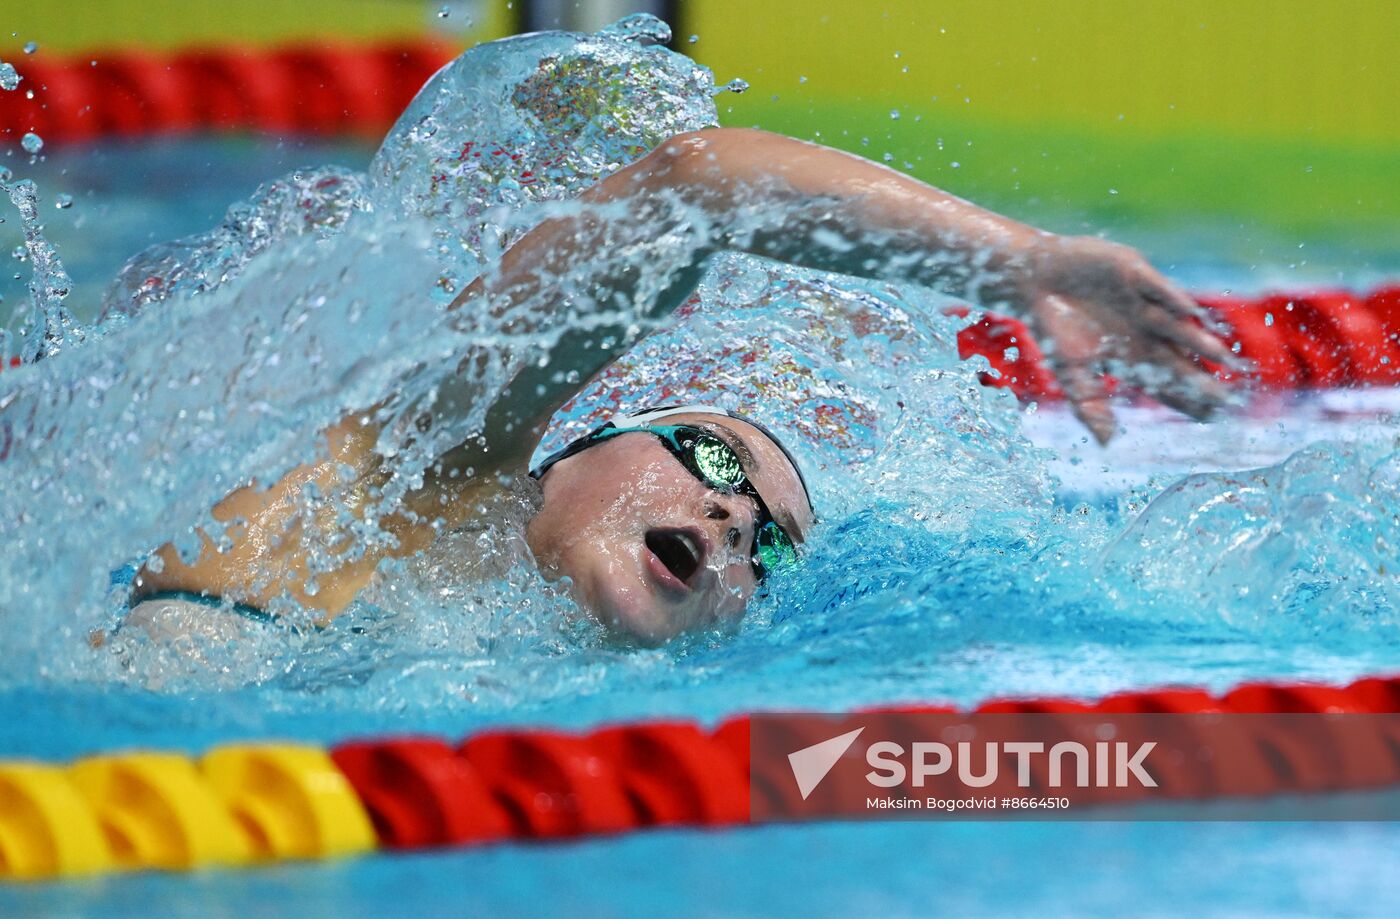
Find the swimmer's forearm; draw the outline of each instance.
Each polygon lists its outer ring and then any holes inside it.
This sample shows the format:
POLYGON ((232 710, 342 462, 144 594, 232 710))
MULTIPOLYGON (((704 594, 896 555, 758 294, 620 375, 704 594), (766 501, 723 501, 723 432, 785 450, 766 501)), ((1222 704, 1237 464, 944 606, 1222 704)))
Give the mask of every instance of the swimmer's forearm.
POLYGON ((696 260, 719 249, 743 251, 802 266, 880 280, 911 282, 1015 310, 1018 282, 1031 250, 1051 235, 994 213, 873 162, 829 148, 757 130, 713 129, 676 136, 637 162, 612 175, 581 196, 581 212, 543 222, 505 254, 490 281, 478 280, 462 299, 475 295, 485 286, 497 292, 495 313, 527 300, 552 281, 579 274, 580 266, 598 265, 598 277, 583 277, 583 282, 617 290, 616 266, 607 256, 609 247, 644 243, 658 228, 646 218, 662 197, 671 193, 698 211, 690 221, 696 260))
POLYGON ((678 136, 582 194, 576 212, 544 221, 503 254, 501 260, 461 294, 452 308, 473 302, 470 313, 490 317, 484 326, 494 334, 531 336, 560 322, 559 312, 578 291, 577 306, 597 319, 590 332, 565 335, 538 367, 527 367, 517 379, 516 397, 486 424, 493 432, 491 457, 473 455, 468 465, 510 469, 527 458, 544 423, 577 389, 579 383, 610 363, 628 345, 633 306, 658 319, 677 305, 707 253, 725 249, 744 251, 807 267, 877 279, 917 283, 1013 310, 1022 257, 1044 234, 866 160, 834 150, 759 131, 714 129, 678 136), (687 224, 690 258, 664 291, 638 291, 636 267, 658 235, 676 229, 677 219, 687 224), (610 319, 602 314, 621 307, 610 319))
POLYGON ((674 137, 662 150, 659 177, 690 192, 724 234, 717 244, 799 265, 880 280, 916 282, 955 295, 978 295, 1007 303, 1028 250, 1049 234, 997 214, 866 159, 821 146, 758 130, 720 129, 674 137))

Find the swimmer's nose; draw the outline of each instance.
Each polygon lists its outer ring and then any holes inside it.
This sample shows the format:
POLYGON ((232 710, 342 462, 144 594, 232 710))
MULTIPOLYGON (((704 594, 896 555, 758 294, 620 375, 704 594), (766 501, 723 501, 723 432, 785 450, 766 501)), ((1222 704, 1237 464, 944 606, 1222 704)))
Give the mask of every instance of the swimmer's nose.
POLYGON ((733 563, 742 556, 745 547, 751 543, 752 537, 754 512, 750 501, 742 496, 713 494, 706 502, 705 513, 707 527, 720 567, 733 563))

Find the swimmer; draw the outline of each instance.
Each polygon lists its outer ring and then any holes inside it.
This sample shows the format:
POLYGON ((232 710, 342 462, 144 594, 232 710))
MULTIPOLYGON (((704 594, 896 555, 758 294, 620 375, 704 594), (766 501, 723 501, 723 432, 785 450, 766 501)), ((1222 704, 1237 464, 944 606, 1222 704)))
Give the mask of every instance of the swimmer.
MULTIPOLYGON (((441 456, 403 507, 377 522, 382 538, 367 547, 331 509, 315 522, 328 534, 334 565, 312 564, 299 533, 304 493, 348 495, 345 506, 360 506, 382 476, 372 411, 351 415, 325 433, 325 457, 264 488, 253 484, 229 494, 212 512, 218 522, 236 521, 222 549, 204 536, 202 555, 187 565, 169 544, 134 579, 133 618, 155 603, 193 601, 256 613, 284 594, 329 622, 369 583, 380 561, 423 552, 439 535, 490 511, 509 481, 531 490, 524 541, 545 579, 565 581, 578 605, 618 639, 654 646, 687 631, 737 621, 760 582, 794 558, 817 516, 800 470, 778 435, 746 419, 704 406, 659 407, 617 418, 529 470, 527 465, 551 417, 579 386, 623 353, 623 343, 599 348, 597 332, 565 334, 550 353, 548 367, 523 370, 489 412, 482 435, 441 456)), ((704 218, 689 221, 697 240, 693 264, 653 304, 659 316, 681 303, 708 256, 722 250, 740 251, 813 269, 931 287, 1024 317, 1038 334, 1075 414, 1102 444, 1112 437, 1115 425, 1102 368, 1171 407, 1201 420, 1223 401, 1226 390, 1196 359, 1239 367, 1231 350, 1202 326, 1200 308, 1133 250, 1095 238, 1059 236, 1002 217, 880 165, 836 150, 756 130, 715 128, 676 136, 583 193, 579 211, 547 220, 524 236, 452 303, 454 308, 511 317, 511 330, 527 334, 542 328, 549 316, 516 307, 573 290, 593 291, 598 302, 638 296, 636 276, 597 254, 644 243, 654 227, 645 219, 663 198, 679 199, 704 218)))

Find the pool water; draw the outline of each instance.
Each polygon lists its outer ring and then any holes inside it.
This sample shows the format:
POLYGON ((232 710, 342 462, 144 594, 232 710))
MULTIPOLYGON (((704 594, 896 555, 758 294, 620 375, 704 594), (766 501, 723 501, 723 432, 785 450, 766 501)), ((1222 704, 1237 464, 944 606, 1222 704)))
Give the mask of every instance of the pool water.
MULTIPOLYGON (((431 372, 476 332, 446 323, 431 288, 453 290, 496 245, 529 224, 491 209, 547 208, 645 146, 627 135, 561 149, 528 137, 556 172, 543 190, 463 167, 449 196, 416 167, 461 145, 410 117, 380 152, 256 141, 137 145, 53 154, 30 173, 45 196, 66 189, 78 202, 44 219, 75 283, 64 305, 85 325, 106 309, 117 321, 34 366, 0 375, 0 404, 29 408, 27 429, 0 489, 0 531, 13 555, 0 583, 7 668, 0 680, 0 755, 62 759, 135 745, 196 752, 223 740, 286 737, 327 743, 358 735, 413 732, 460 737, 493 724, 578 726, 664 715, 714 721, 739 710, 838 709, 904 700, 972 703, 995 694, 1093 695, 1170 683, 1221 688, 1251 678, 1343 680, 1400 669, 1400 585, 1380 568, 1394 554, 1400 462, 1394 391, 1250 395, 1213 425, 1198 425, 1146 404, 1124 407, 1125 436, 1101 450, 1059 405, 1020 408, 1006 392, 983 389, 951 347, 957 325, 930 293, 825 278, 744 259, 721 259, 703 282, 695 314, 638 349, 563 414, 563 430, 577 429, 620 392, 700 393, 802 434, 824 521, 808 561, 755 607, 737 636, 704 636, 655 651, 623 651, 558 625, 557 602, 524 572, 489 590, 457 584, 448 561, 402 566, 332 629, 295 640, 278 633, 189 656, 141 644, 93 652, 82 639, 116 614, 107 574, 199 522, 232 481, 287 468, 313 448, 307 434, 345 409, 401 390, 401 418, 442 379, 431 372), (199 259, 199 288, 103 293, 127 256, 152 243, 204 232, 256 185, 308 164, 365 171, 370 205, 304 232, 289 223, 308 209, 259 212, 277 245, 255 251, 218 237, 146 256, 143 266, 199 259), (382 221, 389 200, 418 217, 382 221)), ((668 909, 703 915, 852 914, 1067 915, 1107 909, 1139 915, 1367 915, 1395 901, 1397 881, 1377 868, 1400 844, 1400 831, 1380 824, 887 824, 686 832, 173 877, 139 876, 0 891, 4 915, 241 915, 294 907, 307 915, 525 913, 560 908, 587 915, 642 915, 668 909)), ((1319 284, 1361 287, 1400 273, 1400 265, 1347 266, 1344 240, 1313 241, 1306 264, 1286 253, 1296 245, 1258 233, 1254 251, 1204 245, 1216 228, 1181 226, 1112 228, 1187 286, 1205 292, 1319 284)), ((584 94, 598 67, 651 104, 642 132, 673 133, 713 117, 701 74, 645 45, 605 39, 575 60, 570 38, 548 40, 566 64, 554 74, 584 94)), ((414 104, 418 115, 518 131, 506 116, 542 52, 512 45, 503 63, 526 68, 467 119, 451 86, 414 104)))
POLYGON ((1140 916, 1382 916, 1400 893, 1394 873, 1378 868, 1397 840, 1390 827, 1364 824, 1005 824, 892 822, 767 828, 737 832, 659 832, 577 843, 382 857, 332 865, 291 866, 189 876, 142 876, 0 893, 0 905, 13 906, 15 915, 112 916, 162 915, 212 917, 297 913, 305 916, 433 915, 534 915, 559 910, 590 917, 645 917, 659 912, 714 917, 843 915, 1072 916, 1101 913, 1140 916))

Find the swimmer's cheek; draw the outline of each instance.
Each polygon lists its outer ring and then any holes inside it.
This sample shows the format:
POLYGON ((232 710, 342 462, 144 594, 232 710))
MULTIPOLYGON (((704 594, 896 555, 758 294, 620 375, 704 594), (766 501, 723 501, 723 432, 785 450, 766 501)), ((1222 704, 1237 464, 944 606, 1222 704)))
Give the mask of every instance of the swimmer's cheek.
POLYGON ((664 644, 680 632, 670 611, 659 607, 646 590, 605 584, 578 597, 579 602, 605 630, 610 641, 618 646, 652 648, 664 644))

